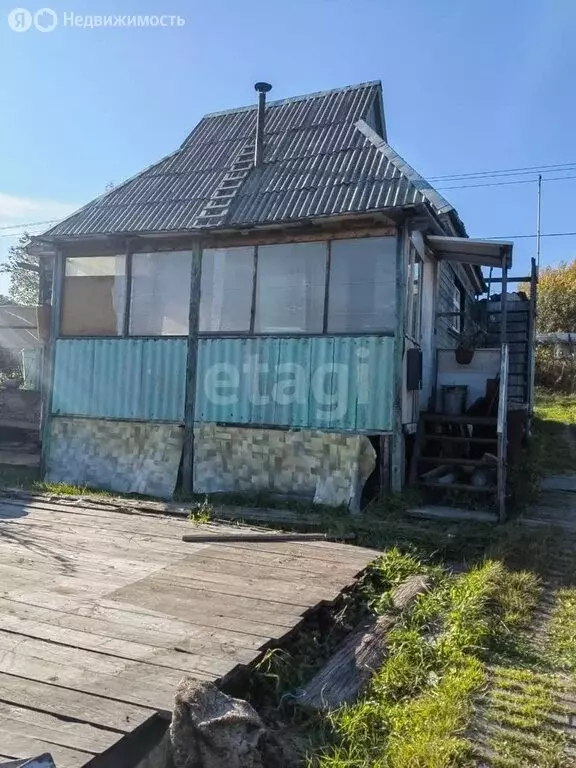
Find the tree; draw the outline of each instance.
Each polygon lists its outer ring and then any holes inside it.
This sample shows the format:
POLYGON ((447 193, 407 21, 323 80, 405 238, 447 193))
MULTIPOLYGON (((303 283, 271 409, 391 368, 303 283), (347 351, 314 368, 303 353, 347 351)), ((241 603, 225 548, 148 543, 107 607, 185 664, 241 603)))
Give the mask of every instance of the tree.
MULTIPOLYGON (((576 332, 576 258, 571 262, 561 262, 557 267, 547 267, 540 270, 537 291, 537 329, 538 333, 576 332)), ((519 288, 529 294, 529 285, 523 284, 519 288)))
POLYGON ((8 294, 8 300, 16 304, 34 305, 38 304, 39 286, 39 259, 29 248, 32 240, 27 232, 20 237, 18 244, 10 248, 6 262, 0 267, 0 271, 10 275, 10 284, 8 294))

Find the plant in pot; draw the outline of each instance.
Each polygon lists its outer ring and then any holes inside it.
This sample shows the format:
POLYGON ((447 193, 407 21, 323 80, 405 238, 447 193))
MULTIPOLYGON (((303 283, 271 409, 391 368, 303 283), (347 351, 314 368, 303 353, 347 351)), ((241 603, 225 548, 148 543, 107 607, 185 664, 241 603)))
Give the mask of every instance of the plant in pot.
POLYGON ((455 350, 455 357, 458 364, 463 365, 467 365, 471 363, 474 357, 475 350, 482 344, 485 338, 485 332, 476 322, 470 321, 462 333, 459 338, 458 344, 455 350))

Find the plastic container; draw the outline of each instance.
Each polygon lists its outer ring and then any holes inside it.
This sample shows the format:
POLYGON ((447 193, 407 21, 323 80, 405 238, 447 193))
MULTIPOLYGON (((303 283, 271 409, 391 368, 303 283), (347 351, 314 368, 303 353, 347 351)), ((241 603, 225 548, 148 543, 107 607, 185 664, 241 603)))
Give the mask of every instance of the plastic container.
POLYGON ((443 385, 441 388, 441 405, 442 413, 448 415, 457 416, 463 414, 466 408, 468 386, 464 385, 443 385))

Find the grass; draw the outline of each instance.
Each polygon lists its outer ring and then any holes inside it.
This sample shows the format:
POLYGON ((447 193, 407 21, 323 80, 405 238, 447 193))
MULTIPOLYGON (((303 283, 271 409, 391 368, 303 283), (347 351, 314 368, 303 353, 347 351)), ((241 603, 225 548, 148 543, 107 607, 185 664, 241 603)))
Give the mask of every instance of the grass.
POLYGON ((559 474, 576 472, 576 435, 576 411, 576 396, 549 392, 540 390, 537 395, 534 414, 535 456, 536 463, 541 474, 559 474))
POLYGON ((560 589, 556 595, 556 602, 550 622, 548 636, 548 652, 552 660, 558 667, 576 673, 576 589, 571 587, 560 589))
POLYGON ((486 683, 485 659, 494 649, 506 647, 516 632, 528 623, 539 594, 538 580, 531 574, 511 574, 501 562, 488 561, 463 574, 455 575, 444 569, 434 568, 435 588, 419 597, 411 609, 391 631, 387 639, 388 657, 382 668, 374 677, 368 692, 359 703, 330 714, 334 743, 312 761, 321 768, 410 768, 445 768, 471 759, 474 753, 474 745, 467 735, 474 713, 474 697, 486 683))
POLYGON ((188 517, 189 521, 197 525, 206 524, 212 521, 214 516, 214 509, 208 500, 207 495, 201 504, 192 509, 188 517))

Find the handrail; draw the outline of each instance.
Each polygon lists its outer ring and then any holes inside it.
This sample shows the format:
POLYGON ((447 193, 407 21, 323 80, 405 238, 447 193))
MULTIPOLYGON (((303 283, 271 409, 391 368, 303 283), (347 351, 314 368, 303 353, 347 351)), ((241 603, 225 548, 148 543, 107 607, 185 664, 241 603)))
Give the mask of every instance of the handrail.
POLYGON ((509 362, 509 347, 508 343, 503 343, 501 349, 501 357, 497 424, 498 450, 497 483, 499 518, 502 523, 506 518, 506 464, 507 442, 508 384, 509 362))

